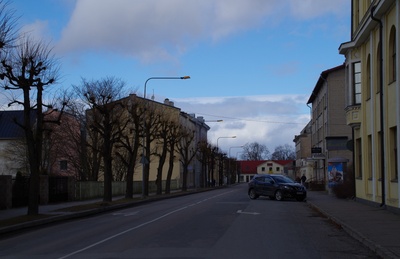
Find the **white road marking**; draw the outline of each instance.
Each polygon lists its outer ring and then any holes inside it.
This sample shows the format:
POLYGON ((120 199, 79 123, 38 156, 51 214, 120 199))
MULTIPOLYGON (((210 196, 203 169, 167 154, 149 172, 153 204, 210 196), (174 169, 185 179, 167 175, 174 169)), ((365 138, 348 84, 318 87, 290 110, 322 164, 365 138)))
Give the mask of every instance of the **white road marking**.
POLYGON ((127 233, 157 221, 168 216, 186 209, 192 206, 194 206, 206 201, 216 198, 220 196, 225 195, 234 191, 230 191, 223 193, 200 201, 180 208, 160 216, 154 219, 141 224, 137 226, 133 227, 121 232, 104 239, 90 245, 81 249, 75 251, 71 253, 59 258, 60 259, 62 259, 67 258, 84 251, 110 240, 127 233))
POLYGON ((242 210, 238 210, 237 213, 240 214, 256 215, 259 215, 261 213, 253 212, 243 212, 242 210))

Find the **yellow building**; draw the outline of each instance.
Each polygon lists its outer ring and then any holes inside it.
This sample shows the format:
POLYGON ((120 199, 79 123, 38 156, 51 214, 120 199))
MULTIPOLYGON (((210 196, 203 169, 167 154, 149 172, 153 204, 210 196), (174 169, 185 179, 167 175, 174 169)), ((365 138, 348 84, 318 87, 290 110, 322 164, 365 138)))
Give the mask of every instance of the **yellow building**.
POLYGON ((399 47, 400 0, 352 0, 351 41, 341 44, 339 52, 345 56, 346 76, 346 123, 351 126, 353 131, 354 169, 356 181, 356 196, 359 200, 396 210, 400 209, 399 173, 398 166, 400 159, 397 149, 399 145, 399 133, 397 129, 400 123, 400 111, 399 102, 400 96, 398 76, 399 72, 399 58, 397 54, 399 47))
MULTIPOLYGON (((132 93, 129 96, 102 106, 104 110, 108 107, 108 116, 110 131, 114 142, 112 146, 112 174, 115 181, 127 181, 127 171, 133 172, 133 177, 128 181, 141 182, 147 178, 151 190, 155 188, 158 179, 164 184, 169 178, 172 188, 181 188, 184 184, 188 187, 199 187, 205 185, 205 172, 203 164, 199 161, 198 144, 202 141, 207 142, 207 133, 210 128, 205 122, 204 118, 182 112, 180 108, 174 106, 174 103, 166 99, 161 103, 153 100, 140 97, 132 93), (173 158, 171 154, 171 143, 175 138, 173 158), (143 167, 144 163, 148 168, 148 176, 143 167), (145 129, 146 141, 142 136, 145 129), (161 169, 159 161, 164 161, 161 169), (142 154, 149 154, 143 158, 142 154)), ((87 119, 92 128, 97 126, 104 136, 104 112, 100 116, 100 112, 93 109, 87 111, 87 119)), ((97 135, 89 134, 87 138, 93 148, 88 151, 90 157, 95 157, 93 150, 103 150, 103 140, 97 135)), ((104 180, 104 164, 102 155, 98 154, 99 160, 92 159, 90 163, 95 164, 97 160, 99 175, 96 180, 104 180)))

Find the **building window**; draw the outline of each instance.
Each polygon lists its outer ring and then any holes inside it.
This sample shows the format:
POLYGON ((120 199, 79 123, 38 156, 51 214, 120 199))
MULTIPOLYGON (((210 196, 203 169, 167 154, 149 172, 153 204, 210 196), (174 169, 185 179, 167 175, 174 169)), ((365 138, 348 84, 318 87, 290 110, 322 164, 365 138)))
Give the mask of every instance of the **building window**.
POLYGON ((265 167, 262 167, 261 170, 263 172, 265 172, 265 167))
POLYGON ((280 171, 280 167, 276 167, 276 171, 279 172, 280 171))
POLYGON ((397 127, 392 127, 390 130, 390 162, 391 180, 398 180, 398 169, 397 150, 397 127))
POLYGON ((394 26, 392 26, 390 34, 389 45, 389 53, 390 57, 389 64, 389 78, 391 81, 392 82, 396 81, 396 66, 397 68, 396 61, 396 30, 394 26))
POLYGON ((68 169, 68 165, 66 160, 62 160, 61 162, 60 160, 60 170, 67 170, 68 169))
POLYGON ((353 64, 353 94, 354 92, 353 99, 353 104, 360 104, 361 102, 361 63, 359 62, 357 62, 353 64))

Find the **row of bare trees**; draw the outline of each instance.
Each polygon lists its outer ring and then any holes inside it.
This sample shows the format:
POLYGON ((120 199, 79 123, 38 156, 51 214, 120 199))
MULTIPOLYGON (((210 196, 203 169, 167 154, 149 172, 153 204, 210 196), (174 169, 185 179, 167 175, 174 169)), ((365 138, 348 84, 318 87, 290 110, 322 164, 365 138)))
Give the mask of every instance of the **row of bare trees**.
POLYGON ((104 201, 111 201, 112 197, 111 183, 116 178, 125 179, 127 183, 126 197, 131 198, 133 194, 133 175, 138 162, 143 162, 144 195, 148 195, 150 162, 154 156, 158 156, 157 185, 157 193, 161 193, 162 174, 164 165, 168 159, 168 167, 166 193, 170 192, 170 185, 174 163, 178 158, 183 166, 183 178, 182 189, 187 190, 188 167, 197 153, 199 145, 195 141, 195 129, 191 126, 179 124, 179 112, 175 113, 175 119, 162 113, 162 109, 156 109, 151 105, 147 105, 152 101, 140 102, 131 96, 121 99, 125 83, 112 77, 90 81, 83 79, 81 84, 73 87, 73 93, 65 94, 49 103, 45 102, 45 90, 59 81, 59 61, 52 54, 49 45, 31 38, 28 34, 20 34, 15 26, 17 21, 12 10, 8 9, 8 3, 0 0, 0 74, 1 86, 8 99, 8 106, 22 107, 24 114, 23 121, 14 120, 23 129, 30 177, 28 215, 38 214, 39 176, 52 168, 51 161, 55 161, 54 153, 69 160, 78 171, 81 180, 99 180, 101 172, 104 180, 104 201), (79 120, 78 124, 73 123, 74 119, 64 119, 71 115, 79 120), (66 107, 69 112, 68 116, 63 112, 66 107), (139 149, 143 150, 141 155, 139 149))
POLYGON ((162 194, 162 180, 166 179, 165 193, 169 193, 175 162, 180 161, 183 169, 182 176, 182 189, 187 190, 187 169, 198 150, 195 141, 195 123, 182 123, 180 109, 138 97, 134 94, 122 98, 125 83, 113 77, 108 77, 103 79, 90 81, 82 79, 81 85, 73 86, 74 100, 80 100, 68 104, 69 113, 74 113, 76 118, 82 118, 81 125, 84 125, 85 144, 77 143, 77 147, 81 145, 82 163, 79 167, 79 180, 98 180, 101 173, 104 180, 104 202, 111 201, 112 197, 112 181, 119 180, 126 180, 126 198, 132 198, 134 192, 133 187, 134 174, 139 164, 142 164, 143 190, 143 195, 147 196, 149 192, 150 163, 154 160, 158 162, 156 178, 157 194, 162 194), (168 161, 167 176, 163 175, 164 169, 168 161), (87 110, 78 107, 88 107, 87 110), (81 113, 85 110, 85 115, 81 113))

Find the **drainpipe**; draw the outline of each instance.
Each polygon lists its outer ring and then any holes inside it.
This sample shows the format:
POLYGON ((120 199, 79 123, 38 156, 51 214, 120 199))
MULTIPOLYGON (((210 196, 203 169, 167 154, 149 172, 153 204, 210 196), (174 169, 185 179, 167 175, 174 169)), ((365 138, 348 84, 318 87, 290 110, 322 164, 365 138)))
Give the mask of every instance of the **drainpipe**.
POLYGON ((382 175, 381 180, 382 198, 381 207, 385 206, 385 174, 384 145, 384 114, 383 107, 384 109, 383 102, 383 25, 382 21, 376 18, 373 13, 377 6, 373 6, 371 9, 371 19, 379 23, 379 29, 380 51, 380 61, 379 59, 380 65, 380 76, 379 80, 380 88, 380 121, 381 137, 380 135, 381 141, 381 167, 382 175))

